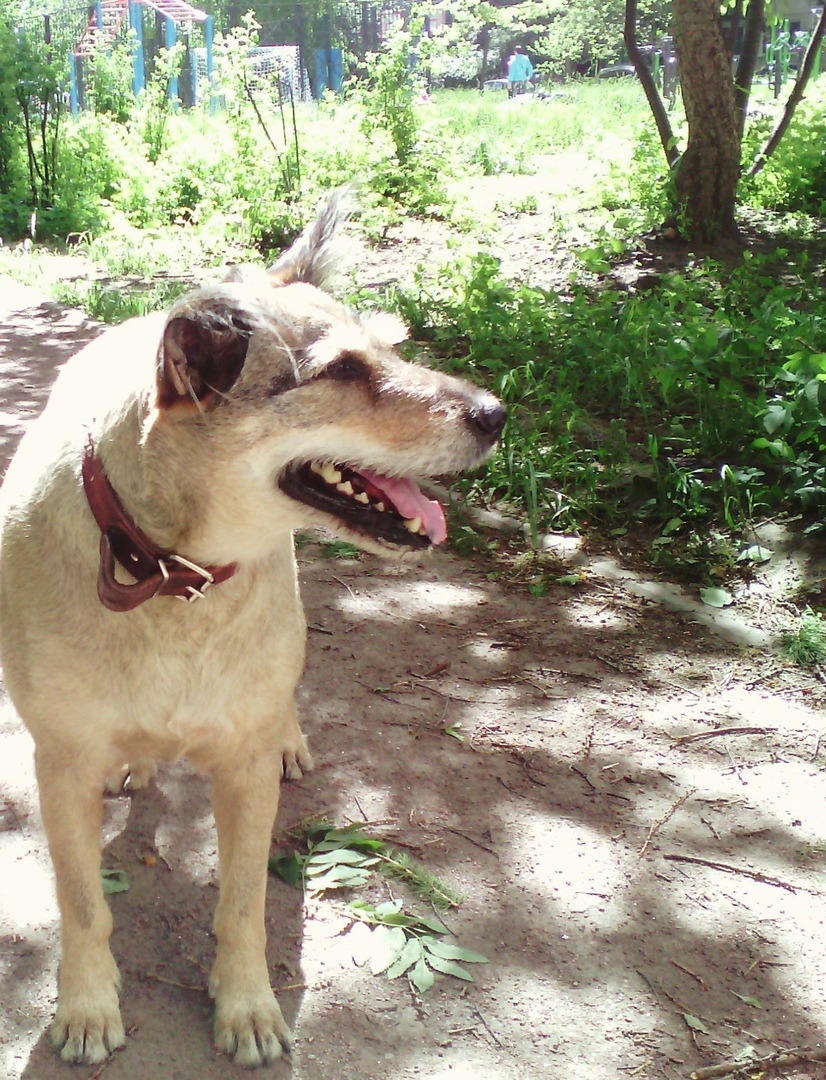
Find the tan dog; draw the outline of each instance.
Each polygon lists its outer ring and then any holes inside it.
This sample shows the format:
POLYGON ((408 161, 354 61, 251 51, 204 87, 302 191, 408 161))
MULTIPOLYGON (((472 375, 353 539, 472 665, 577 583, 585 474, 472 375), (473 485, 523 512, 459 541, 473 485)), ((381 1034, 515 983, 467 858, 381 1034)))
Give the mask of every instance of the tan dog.
POLYGON ((289 1034, 271 989, 265 957, 264 907, 268 856, 281 775, 297 776, 312 764, 294 710, 294 692, 304 664, 305 628, 294 566, 292 530, 320 524, 378 553, 419 551, 445 538, 444 515, 405 477, 474 467, 491 451, 505 420, 499 401, 457 380, 402 361, 390 346, 399 339, 393 321, 363 321, 321 290, 331 256, 330 242, 341 212, 335 196, 271 272, 236 273, 235 280, 194 292, 163 313, 124 323, 87 346, 62 370, 42 417, 27 431, 4 482, 0 588, 2 661, 9 693, 34 737, 42 812, 56 873, 62 935, 59 1002, 50 1037, 64 1060, 95 1063, 125 1042, 118 1001, 119 976, 109 945, 112 919, 99 882, 102 793, 108 778, 129 772, 133 788, 146 784, 157 761, 186 757, 212 777, 220 863, 220 898, 214 920, 218 951, 208 987, 216 1003, 215 1044, 245 1066, 270 1062, 289 1046, 289 1034))

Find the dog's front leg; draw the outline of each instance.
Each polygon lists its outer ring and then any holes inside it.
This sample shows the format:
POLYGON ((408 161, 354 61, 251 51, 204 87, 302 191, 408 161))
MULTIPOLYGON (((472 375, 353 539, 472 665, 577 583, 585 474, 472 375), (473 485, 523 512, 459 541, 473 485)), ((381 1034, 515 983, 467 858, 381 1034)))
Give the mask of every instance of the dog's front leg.
POLYGON ((260 740, 253 740, 237 755, 212 770, 214 812, 218 835, 220 874, 220 895, 214 925, 217 941, 217 954, 210 980, 210 992, 216 1001, 215 1040, 218 1049, 235 1055, 235 1062, 249 1067, 269 1063, 289 1049, 289 1032, 271 988, 265 953, 265 929, 264 920, 268 857, 278 801, 283 749, 275 737, 277 729, 260 740))
POLYGON ((95 1064, 125 1042, 118 1001, 119 974, 109 946, 112 923, 111 913, 103 895, 100 874, 100 832, 102 817, 102 780, 88 760, 81 760, 63 747, 47 752, 38 746, 35 756, 42 814, 56 875, 57 893, 61 917, 61 957, 58 1004, 49 1039, 65 1061, 95 1064))

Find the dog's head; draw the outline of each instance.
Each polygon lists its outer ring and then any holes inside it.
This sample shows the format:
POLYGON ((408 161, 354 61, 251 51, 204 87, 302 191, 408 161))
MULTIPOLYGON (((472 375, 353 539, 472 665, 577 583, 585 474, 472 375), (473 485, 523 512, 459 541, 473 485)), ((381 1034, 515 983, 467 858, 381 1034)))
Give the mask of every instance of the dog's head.
POLYGON ((410 475, 429 476, 475 467, 491 452, 505 423, 505 409, 496 398, 460 380, 402 360, 393 348, 407 335, 401 323, 391 316, 359 317, 323 290, 331 268, 332 238, 343 215, 340 196, 334 195, 323 204, 318 217, 269 271, 238 271, 220 285, 200 290, 179 301, 169 313, 157 359, 157 415, 167 429, 184 425, 203 433, 203 455, 219 461, 217 472, 232 472, 237 516, 255 512, 262 528, 322 525, 368 549, 385 552, 423 549, 446 538, 442 508, 422 494, 410 475))

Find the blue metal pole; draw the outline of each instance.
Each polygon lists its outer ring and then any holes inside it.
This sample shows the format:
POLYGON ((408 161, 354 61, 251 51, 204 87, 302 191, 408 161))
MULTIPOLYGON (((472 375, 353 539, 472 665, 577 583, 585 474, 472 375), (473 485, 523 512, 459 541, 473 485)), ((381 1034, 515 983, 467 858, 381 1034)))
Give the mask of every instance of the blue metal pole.
POLYGON ((130 0, 129 11, 130 26, 134 33, 133 46, 133 92, 136 97, 145 89, 145 69, 143 11, 142 5, 134 0, 130 0))
POLYGON ((104 19, 103 6, 101 0, 95 3, 96 30, 95 41, 95 50, 101 48, 104 43, 104 19))
MULTIPOLYGON (((176 43, 177 37, 177 30, 175 22, 171 17, 165 17, 165 46, 167 50, 173 49, 176 43)), ((178 78, 175 76, 169 80, 168 97, 172 100, 178 99, 178 78)))
POLYGON ((216 110, 216 104, 213 92, 213 71, 214 59, 213 55, 214 33, 214 22, 213 18, 210 14, 205 21, 204 29, 206 52, 206 67, 207 89, 209 96, 209 108, 210 114, 214 114, 216 110))
POLYGON ((76 58, 72 50, 69 50, 68 58, 69 66, 69 79, 70 101, 71 112, 74 117, 78 117, 79 109, 76 62, 76 58))

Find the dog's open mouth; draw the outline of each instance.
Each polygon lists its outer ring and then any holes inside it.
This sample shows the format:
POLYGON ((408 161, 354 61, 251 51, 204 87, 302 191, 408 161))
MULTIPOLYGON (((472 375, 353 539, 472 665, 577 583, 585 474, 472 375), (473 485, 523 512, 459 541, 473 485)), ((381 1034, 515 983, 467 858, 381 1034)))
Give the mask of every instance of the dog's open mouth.
POLYGON ((341 464, 312 462, 291 466, 280 478, 279 484, 286 495, 335 517, 352 531, 398 546, 420 549, 443 541, 447 534, 445 515, 439 503, 426 498, 412 479, 387 476, 367 470, 360 471, 341 464))

